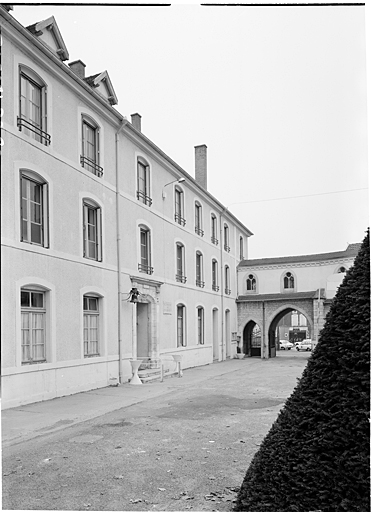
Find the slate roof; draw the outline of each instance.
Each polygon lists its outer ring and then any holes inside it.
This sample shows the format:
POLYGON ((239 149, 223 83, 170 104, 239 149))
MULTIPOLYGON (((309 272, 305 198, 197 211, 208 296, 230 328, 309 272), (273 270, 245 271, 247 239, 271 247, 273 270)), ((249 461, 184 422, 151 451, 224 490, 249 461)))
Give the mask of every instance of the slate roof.
POLYGON ((276 264, 284 264, 304 262, 322 261, 325 260, 340 259, 354 257, 357 255, 362 243, 355 243, 353 244, 349 244, 346 250, 328 253, 315 254, 307 255, 291 256, 267 258, 244 260, 239 263, 238 268, 247 267, 276 264))
MULTIPOLYGON (((264 294, 257 294, 239 295, 235 302, 258 301, 267 301, 280 300, 285 301, 303 299, 313 299, 318 298, 318 290, 313 291, 286 293, 264 294)), ((325 291, 322 287, 320 295, 322 299, 326 298, 325 295, 325 291)))

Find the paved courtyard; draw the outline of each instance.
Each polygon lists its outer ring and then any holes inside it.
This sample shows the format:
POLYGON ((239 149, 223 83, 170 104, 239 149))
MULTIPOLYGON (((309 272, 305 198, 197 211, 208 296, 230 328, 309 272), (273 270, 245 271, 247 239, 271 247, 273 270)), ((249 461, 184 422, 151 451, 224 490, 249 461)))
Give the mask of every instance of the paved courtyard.
POLYGON ((311 354, 287 351, 270 360, 250 359, 228 361, 184 371, 183 378, 168 378, 163 383, 155 382, 141 386, 124 385, 117 388, 108 388, 4 411, 3 416, 3 509, 56 510, 211 510, 230 511, 238 489, 251 460, 287 398, 291 393, 311 354), (27 429, 23 424, 28 421, 35 426, 27 429))

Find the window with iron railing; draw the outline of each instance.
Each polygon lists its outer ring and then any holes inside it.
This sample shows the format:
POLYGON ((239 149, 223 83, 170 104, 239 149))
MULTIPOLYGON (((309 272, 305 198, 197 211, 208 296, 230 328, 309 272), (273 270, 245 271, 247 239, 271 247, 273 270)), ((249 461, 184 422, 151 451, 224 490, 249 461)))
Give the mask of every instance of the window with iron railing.
POLYGON ((138 268, 139 272, 141 272, 152 275, 154 270, 151 264, 151 240, 150 231, 146 226, 141 226, 139 231, 140 237, 140 263, 138 264, 138 268))
POLYGON ((229 239, 229 228, 227 224, 224 224, 224 250, 228 252, 230 252, 229 239))
POLYGON ((102 261, 102 210, 95 202, 87 198, 83 202, 83 256, 86 258, 98 261, 102 261))
POLYGON ((17 118, 17 125, 18 129, 38 142, 48 146, 51 142, 51 136, 47 132, 47 107, 46 84, 32 70, 21 67, 19 76, 20 80, 19 99, 19 115, 17 118))
POLYGON ((196 202, 195 205, 195 232, 200 236, 204 236, 204 232, 202 229, 202 207, 200 203, 196 202))
POLYGON ((177 223, 183 226, 185 226, 186 222, 184 216, 184 194, 183 192, 180 188, 176 187, 175 190, 175 213, 174 218, 177 223))
POLYGON ((231 294, 230 283, 230 270, 228 265, 226 265, 225 268, 225 294, 229 295, 231 294))
POLYGON ((213 213, 211 216, 211 241, 214 245, 218 245, 219 242, 217 236, 217 219, 215 215, 213 213))
POLYGON ((80 157, 80 162, 81 166, 93 174, 99 177, 103 176, 103 167, 99 165, 100 156, 99 141, 99 130, 92 120, 82 117, 82 153, 80 157))
POLYGON ((184 274, 185 274, 184 268, 185 262, 185 251, 184 247, 181 243, 177 243, 176 246, 176 281, 179 282, 184 283, 188 280, 187 279, 184 274))
POLYGON ((148 206, 152 206, 152 200, 150 196, 150 174, 149 165, 142 160, 138 160, 137 165, 137 199, 148 206))
POLYGON ((203 257, 201 252, 197 251, 196 254, 196 286, 203 288, 205 285, 204 281, 202 280, 203 278, 203 257))
POLYGON ((218 280, 218 269, 217 262, 214 258, 214 260, 212 260, 212 289, 215 291, 219 291, 218 280))

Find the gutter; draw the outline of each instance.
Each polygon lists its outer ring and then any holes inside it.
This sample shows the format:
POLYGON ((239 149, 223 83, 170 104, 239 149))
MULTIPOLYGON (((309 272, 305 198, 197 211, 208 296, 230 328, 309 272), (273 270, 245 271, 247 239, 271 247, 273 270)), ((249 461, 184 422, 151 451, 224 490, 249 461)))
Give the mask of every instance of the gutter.
POLYGON ((118 370, 119 378, 119 384, 122 384, 122 337, 122 306, 121 302, 122 294, 121 265, 121 241, 120 218, 120 203, 119 170, 119 157, 118 150, 119 134, 129 121, 124 119, 120 127, 115 134, 115 162, 116 184, 116 213, 117 257, 118 287, 118 350, 119 366, 118 370))

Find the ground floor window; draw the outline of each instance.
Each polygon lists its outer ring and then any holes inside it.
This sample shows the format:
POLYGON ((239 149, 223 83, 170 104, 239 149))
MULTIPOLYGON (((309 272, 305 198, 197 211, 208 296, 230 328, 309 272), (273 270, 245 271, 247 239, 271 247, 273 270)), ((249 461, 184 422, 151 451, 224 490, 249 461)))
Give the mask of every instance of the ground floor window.
POLYGON ((177 347, 179 347, 186 346, 185 325, 185 306, 183 305, 178 305, 177 308, 177 347))
POLYGON ((84 357, 94 356, 99 355, 99 298, 93 296, 85 295, 83 299, 83 311, 84 319, 83 323, 84 327, 84 357))
POLYGON ((43 362, 46 360, 45 333, 46 318, 45 301, 45 293, 41 291, 21 289, 21 332, 22 364, 43 362))
POLYGON ((198 344, 204 344, 204 310, 202 307, 198 307, 197 310, 197 336, 198 344))

